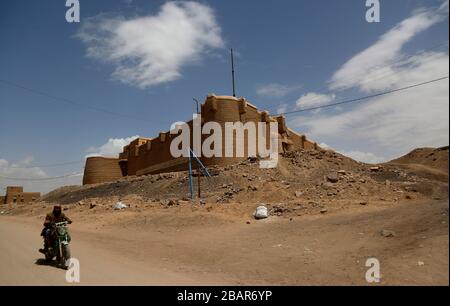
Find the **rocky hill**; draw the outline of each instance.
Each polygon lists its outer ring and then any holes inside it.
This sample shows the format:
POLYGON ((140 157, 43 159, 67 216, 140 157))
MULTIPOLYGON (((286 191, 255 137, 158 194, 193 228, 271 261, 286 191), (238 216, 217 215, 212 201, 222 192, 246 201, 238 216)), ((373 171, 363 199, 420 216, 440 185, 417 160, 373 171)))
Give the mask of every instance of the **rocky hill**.
MULTIPOLYGON (((332 151, 310 151, 304 150, 294 151, 280 156, 278 167, 274 169, 261 169, 257 160, 250 159, 242 163, 225 167, 216 167, 209 170, 214 174, 212 178, 201 177, 201 204, 210 204, 242 203, 249 204, 266 204, 274 213, 292 215, 326 212, 330 209, 342 209, 350 206, 380 203, 394 203, 399 201, 423 198, 448 198, 448 182, 443 180, 441 170, 431 176, 428 168, 417 171, 417 166, 410 168, 411 163, 425 161, 442 168, 449 161, 444 148, 431 150, 420 149, 395 161, 375 166, 358 162, 332 151)), ((112 201, 127 199, 127 202, 136 204, 150 202, 170 206, 193 202, 188 197, 188 183, 186 171, 153 175, 123 178, 113 182, 94 185, 64 187, 51 192, 41 199, 46 202, 68 204, 110 205, 112 201)), ((194 188, 197 192, 197 177, 194 177, 194 188)))

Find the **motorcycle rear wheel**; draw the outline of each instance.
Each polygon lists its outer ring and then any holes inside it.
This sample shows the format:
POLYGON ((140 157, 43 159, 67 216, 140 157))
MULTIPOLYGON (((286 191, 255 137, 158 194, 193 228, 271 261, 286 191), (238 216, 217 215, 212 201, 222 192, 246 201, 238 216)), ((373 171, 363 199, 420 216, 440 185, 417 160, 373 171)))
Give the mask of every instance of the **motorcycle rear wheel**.
POLYGON ((45 256, 45 262, 47 263, 51 262, 53 258, 50 254, 46 253, 45 256))

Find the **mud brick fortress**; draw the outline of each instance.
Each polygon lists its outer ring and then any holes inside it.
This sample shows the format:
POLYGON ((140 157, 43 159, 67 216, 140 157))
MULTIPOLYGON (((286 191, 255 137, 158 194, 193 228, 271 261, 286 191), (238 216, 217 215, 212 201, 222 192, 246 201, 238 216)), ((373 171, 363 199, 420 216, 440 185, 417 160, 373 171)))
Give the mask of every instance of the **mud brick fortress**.
MULTIPOLYGON (((167 132, 160 132, 157 138, 138 138, 123 148, 123 152, 119 154, 118 158, 106 157, 91 157, 86 160, 83 180, 83 184, 92 184, 113 181, 125 176, 144 175, 187 170, 188 159, 184 157, 174 158, 170 152, 171 140, 178 136, 167 132)), ((230 96, 223 96, 209 95, 206 100, 201 106, 201 124, 208 122, 218 122, 222 128, 222 156, 225 156, 225 122, 240 122, 244 124, 248 122, 263 122, 267 124, 267 146, 270 140, 270 122, 276 122, 278 126, 278 153, 301 149, 313 150, 318 149, 318 145, 314 142, 288 128, 284 116, 270 116, 267 111, 260 111, 252 104, 243 98, 237 98, 230 96)), ((248 134, 239 135, 245 139, 236 139, 237 133, 232 135, 234 147, 236 151, 236 143, 244 143, 244 157, 222 157, 200 158, 206 166, 217 165, 222 166, 239 162, 248 158, 248 134)), ((193 121, 186 122, 190 128, 192 141, 193 121)), ((202 143, 211 135, 202 135, 202 143)))
POLYGON ((36 200, 41 197, 39 192, 24 192, 22 186, 8 186, 6 189, 6 195, 4 196, 0 196, 0 204, 19 204, 28 203, 36 200))

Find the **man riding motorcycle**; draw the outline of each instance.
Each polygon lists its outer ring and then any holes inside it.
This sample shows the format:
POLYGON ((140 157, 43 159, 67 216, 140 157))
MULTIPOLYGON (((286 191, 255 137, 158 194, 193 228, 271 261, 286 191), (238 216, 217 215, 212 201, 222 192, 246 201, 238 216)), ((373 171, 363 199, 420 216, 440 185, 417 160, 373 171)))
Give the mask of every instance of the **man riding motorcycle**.
POLYGON ((70 225, 73 221, 65 215, 62 211, 62 209, 60 205, 55 205, 52 212, 47 214, 44 223, 44 227, 42 231, 41 232, 41 236, 43 236, 44 240, 44 247, 43 249, 39 249, 39 252, 45 254, 48 249, 49 248, 53 246, 53 240, 54 238, 52 234, 53 234, 52 228, 53 224, 60 222, 67 221, 70 225))

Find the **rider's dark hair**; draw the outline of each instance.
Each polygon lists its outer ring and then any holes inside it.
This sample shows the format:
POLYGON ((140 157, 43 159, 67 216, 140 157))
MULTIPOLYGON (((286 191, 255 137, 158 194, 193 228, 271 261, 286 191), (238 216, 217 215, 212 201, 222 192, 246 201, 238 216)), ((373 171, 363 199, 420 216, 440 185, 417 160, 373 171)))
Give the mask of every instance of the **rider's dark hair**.
POLYGON ((59 215, 61 212, 62 211, 61 206, 57 205, 56 204, 53 208, 53 212, 55 215, 59 215))

